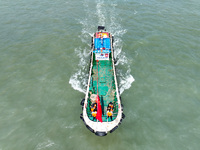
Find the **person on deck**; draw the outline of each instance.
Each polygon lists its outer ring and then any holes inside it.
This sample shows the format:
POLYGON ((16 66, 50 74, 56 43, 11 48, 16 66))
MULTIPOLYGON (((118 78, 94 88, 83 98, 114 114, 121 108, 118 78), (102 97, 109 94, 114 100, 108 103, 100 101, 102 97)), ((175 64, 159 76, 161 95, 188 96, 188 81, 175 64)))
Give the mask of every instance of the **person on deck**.
POLYGON ((91 109, 91 113, 93 118, 93 122, 95 118, 96 120, 97 110, 97 103, 93 103, 91 107, 90 105, 91 109))
POLYGON ((107 110, 107 119, 110 118, 112 122, 113 110, 111 107, 108 107, 107 110))
POLYGON ((107 119, 110 118, 111 118, 111 122, 112 120, 113 112, 114 106, 112 102, 110 102, 107 107, 107 119))
POLYGON ((112 108, 112 110, 114 106, 112 102, 111 101, 108 105, 108 107, 112 108))
POLYGON ((93 103, 91 107, 90 105, 91 109, 91 112, 96 111, 97 111, 97 103, 93 103))

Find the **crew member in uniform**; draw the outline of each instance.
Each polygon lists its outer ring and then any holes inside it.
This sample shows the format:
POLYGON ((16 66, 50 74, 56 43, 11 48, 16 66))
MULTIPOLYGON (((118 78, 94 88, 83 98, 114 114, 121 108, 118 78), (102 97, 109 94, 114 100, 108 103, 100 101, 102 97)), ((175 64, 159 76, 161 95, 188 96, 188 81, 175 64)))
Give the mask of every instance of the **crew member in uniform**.
POLYGON ((108 105, 107 110, 107 119, 110 118, 112 122, 113 110, 114 107, 112 102, 111 101, 108 105))
POLYGON ((92 104, 91 109, 91 113, 93 118, 93 122, 95 118, 96 120, 97 110, 97 103, 93 103, 95 104, 92 104))

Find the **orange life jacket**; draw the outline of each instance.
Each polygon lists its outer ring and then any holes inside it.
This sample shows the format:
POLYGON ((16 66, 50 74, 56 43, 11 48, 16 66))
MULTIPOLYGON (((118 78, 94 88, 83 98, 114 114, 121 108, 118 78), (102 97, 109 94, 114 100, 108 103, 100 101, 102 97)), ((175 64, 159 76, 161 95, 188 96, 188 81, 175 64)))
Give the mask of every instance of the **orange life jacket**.
POLYGON ((111 111, 107 111, 107 116, 109 117, 113 115, 113 112, 111 111))
POLYGON ((95 111, 96 112, 92 112, 92 116, 95 117, 96 117, 97 112, 95 111))

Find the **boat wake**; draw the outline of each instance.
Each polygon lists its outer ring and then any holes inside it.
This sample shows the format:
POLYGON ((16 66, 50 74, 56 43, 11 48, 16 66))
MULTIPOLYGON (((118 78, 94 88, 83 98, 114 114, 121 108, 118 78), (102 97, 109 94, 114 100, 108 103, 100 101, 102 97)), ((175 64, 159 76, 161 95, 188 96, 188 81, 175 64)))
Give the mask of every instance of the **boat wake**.
POLYGON ((79 37, 83 43, 84 43, 88 46, 83 47, 75 48, 75 52, 79 58, 80 60, 78 66, 79 66, 77 70, 71 77, 69 81, 69 82, 74 89, 79 91, 85 93, 86 91, 88 76, 89 63, 90 53, 91 37, 96 30, 97 30, 97 26, 101 25, 106 27, 107 31, 111 32, 115 39, 114 40, 114 55, 116 62, 116 66, 118 66, 116 72, 118 80, 118 84, 120 92, 120 94, 122 94, 124 90, 128 89, 132 86, 131 85, 134 80, 133 76, 131 74, 131 70, 130 65, 128 62, 128 57, 127 59, 126 54, 122 49, 123 46, 121 37, 127 32, 127 30, 122 28, 120 24, 120 19, 118 13, 117 15, 116 7, 118 4, 114 2, 111 2, 104 4, 104 1, 97 0, 91 4, 92 3, 88 0, 84 0, 83 3, 86 18, 84 19, 78 19, 78 22, 82 25, 82 29, 81 34, 79 37), (92 6, 92 8, 91 5, 95 5, 96 7, 92 6))
POLYGON ((87 71, 89 70, 87 70, 89 67, 89 61, 90 51, 88 50, 88 46, 87 48, 83 48, 79 47, 80 48, 75 48, 75 52, 79 58, 80 61, 79 62, 78 67, 79 65, 77 72, 71 76, 70 80, 69 81, 69 82, 74 89, 84 93, 86 92, 87 81, 88 77, 87 71))

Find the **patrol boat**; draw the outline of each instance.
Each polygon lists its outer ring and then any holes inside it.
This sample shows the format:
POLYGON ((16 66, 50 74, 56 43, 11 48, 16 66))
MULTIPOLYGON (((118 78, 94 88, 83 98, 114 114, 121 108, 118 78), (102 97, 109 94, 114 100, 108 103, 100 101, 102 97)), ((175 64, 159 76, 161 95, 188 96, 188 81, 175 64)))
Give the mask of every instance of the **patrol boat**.
POLYGON ((111 133, 118 128, 125 116, 123 113, 123 105, 121 104, 121 100, 118 88, 118 85, 116 75, 114 60, 114 55, 113 42, 114 38, 111 33, 107 32, 104 26, 98 26, 98 31, 93 35, 92 40, 91 49, 92 49, 91 53, 89 73, 89 77, 87 87, 85 98, 81 102, 83 112, 80 116, 87 128, 98 136, 105 136, 109 132, 111 133))

